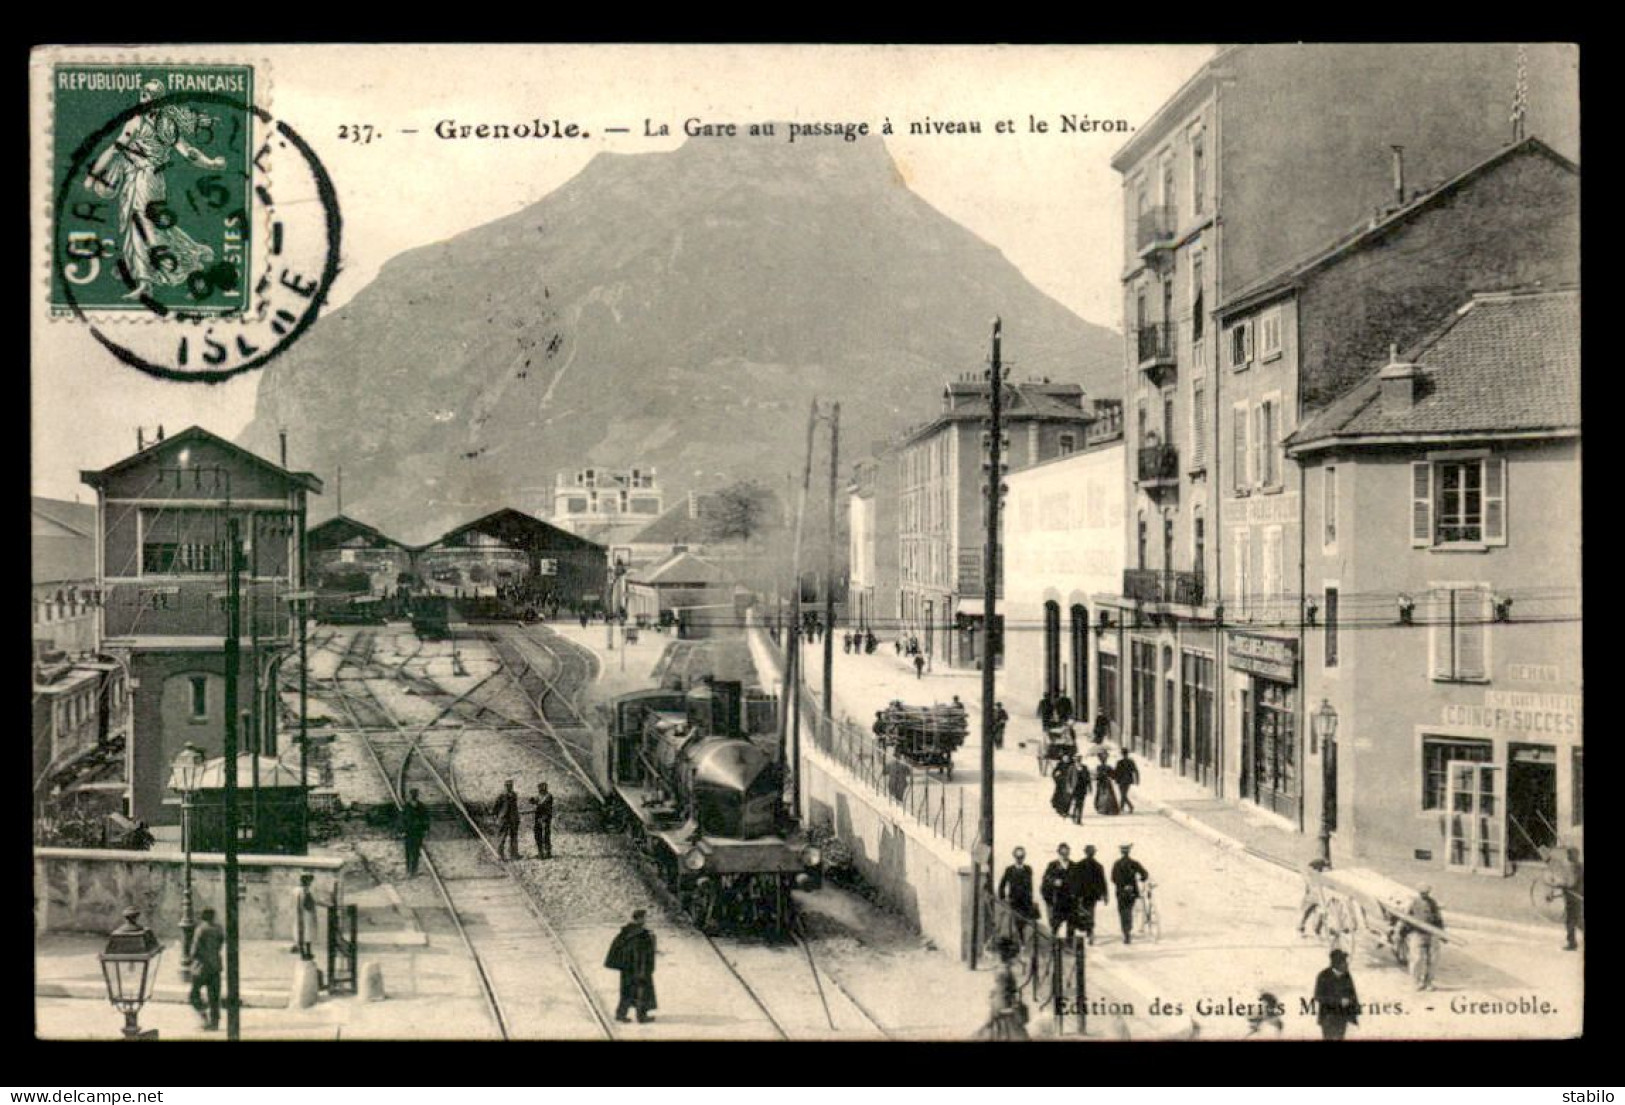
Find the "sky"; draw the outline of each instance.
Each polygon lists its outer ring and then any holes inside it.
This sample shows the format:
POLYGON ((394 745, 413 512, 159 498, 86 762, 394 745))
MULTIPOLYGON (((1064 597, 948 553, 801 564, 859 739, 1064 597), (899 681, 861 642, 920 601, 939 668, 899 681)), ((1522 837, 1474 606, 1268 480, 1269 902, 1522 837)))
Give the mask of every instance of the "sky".
MULTIPOLYGON (((1140 125, 1215 52, 1212 46, 1014 47, 282 46, 187 48, 188 60, 254 64, 262 105, 309 141, 335 183, 344 220, 342 267, 328 309, 348 301, 393 256, 494 220, 535 202, 575 175, 599 152, 656 152, 682 144, 682 122, 891 122, 898 132, 886 144, 915 193, 998 248, 1039 288, 1090 322, 1120 329, 1121 190, 1109 160, 1131 135, 1120 132, 1057 133, 1060 114, 1140 125), (527 123, 534 119, 580 124, 588 139, 441 139, 435 124, 527 123), (908 123, 979 121, 984 133, 909 136, 908 123), (340 127, 370 126, 382 137, 366 143, 339 139, 340 127), (645 138, 645 120, 670 125, 671 137, 645 138), (1033 133, 1028 116, 1051 121, 1049 133, 1033 133), (1000 119, 1014 123, 1012 134, 994 132, 1000 119)), ((36 54, 31 65, 31 130, 35 276, 31 370, 32 483, 35 494, 93 502, 77 473, 106 466, 135 450, 137 425, 174 431, 196 424, 233 438, 252 417, 257 371, 217 386, 164 382, 117 363, 74 321, 49 319, 43 290, 48 256, 50 66, 57 61, 107 59, 106 48, 89 54, 36 54)))

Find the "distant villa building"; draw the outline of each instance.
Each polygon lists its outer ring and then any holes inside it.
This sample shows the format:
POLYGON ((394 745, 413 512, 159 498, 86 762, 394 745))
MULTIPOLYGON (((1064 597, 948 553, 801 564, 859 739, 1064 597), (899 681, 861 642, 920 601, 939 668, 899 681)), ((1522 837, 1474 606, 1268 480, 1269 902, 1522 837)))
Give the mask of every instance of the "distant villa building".
POLYGON ((552 523, 568 532, 598 541, 626 541, 663 513, 663 497, 653 468, 634 467, 623 470, 589 467, 570 472, 559 472, 556 477, 552 514, 552 523))

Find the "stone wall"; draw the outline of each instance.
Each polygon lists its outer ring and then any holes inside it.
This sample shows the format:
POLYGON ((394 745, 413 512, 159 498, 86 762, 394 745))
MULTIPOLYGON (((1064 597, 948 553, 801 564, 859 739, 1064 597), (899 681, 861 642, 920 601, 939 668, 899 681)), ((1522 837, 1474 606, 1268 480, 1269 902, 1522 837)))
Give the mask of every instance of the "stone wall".
MULTIPOLYGON (((141 921, 165 939, 178 935, 183 903, 184 865, 181 853, 61 848, 34 848, 34 908, 36 933, 59 931, 109 933, 122 923, 122 911, 132 906, 142 911, 141 921)), ((291 937, 295 923, 291 901, 304 873, 315 875, 312 888, 319 904, 332 901, 345 861, 334 856, 240 856, 240 931, 243 939, 291 937)), ((224 920, 224 855, 217 853, 195 853, 192 860, 194 913, 212 905, 224 920)))

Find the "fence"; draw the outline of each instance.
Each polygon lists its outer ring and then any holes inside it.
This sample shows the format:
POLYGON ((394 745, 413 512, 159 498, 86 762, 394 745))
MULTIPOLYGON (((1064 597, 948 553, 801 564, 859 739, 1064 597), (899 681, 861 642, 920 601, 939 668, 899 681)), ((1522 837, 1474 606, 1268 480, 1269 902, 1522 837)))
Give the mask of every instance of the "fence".
POLYGON ((1087 1030, 1088 988, 1086 944, 1076 936, 1062 938, 1048 931, 1040 918, 1020 915, 1006 901, 988 898, 985 887, 978 885, 977 896, 981 906, 977 953, 995 957, 997 945, 1006 939, 1015 941, 1021 950, 1015 965, 1023 999, 1028 1003, 1034 1020, 1040 1013, 1055 1017, 1055 1035, 1066 1034, 1069 1016, 1075 1016, 1079 1034, 1087 1030))
MULTIPOLYGON (((872 733, 847 720, 830 720, 803 681, 800 686, 802 730, 810 733, 813 744, 823 754, 839 763, 872 791, 888 798, 917 822, 958 849, 968 849, 975 831, 974 811, 967 817, 965 788, 913 764, 886 749, 872 733)), ((782 649, 774 649, 782 664, 782 649)))

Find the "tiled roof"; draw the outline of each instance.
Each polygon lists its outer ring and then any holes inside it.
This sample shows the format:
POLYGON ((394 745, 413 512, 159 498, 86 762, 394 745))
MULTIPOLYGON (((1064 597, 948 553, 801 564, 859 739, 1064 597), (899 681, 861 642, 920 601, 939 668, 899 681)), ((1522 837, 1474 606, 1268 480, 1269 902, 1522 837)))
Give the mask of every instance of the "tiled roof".
POLYGON ((1308 257, 1292 263, 1228 297, 1217 310, 1221 316, 1229 316, 1241 310, 1255 306, 1300 285, 1309 276, 1349 254, 1384 240, 1391 231, 1423 212, 1431 209, 1466 185, 1516 155, 1540 155, 1575 174, 1579 168, 1538 139, 1531 137, 1501 150, 1477 163, 1450 180, 1375 220, 1358 226, 1335 241, 1318 249, 1308 257))
POLYGON ((1440 435, 1577 430, 1580 425, 1579 291, 1575 290, 1486 294, 1475 297, 1439 331, 1402 356, 1403 362, 1419 364, 1425 370, 1415 403, 1405 411, 1385 412, 1380 401, 1381 383, 1377 371, 1310 419, 1287 440, 1290 446, 1402 435, 1440 435))

